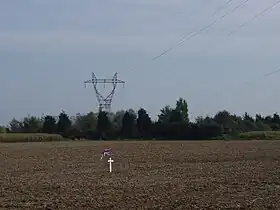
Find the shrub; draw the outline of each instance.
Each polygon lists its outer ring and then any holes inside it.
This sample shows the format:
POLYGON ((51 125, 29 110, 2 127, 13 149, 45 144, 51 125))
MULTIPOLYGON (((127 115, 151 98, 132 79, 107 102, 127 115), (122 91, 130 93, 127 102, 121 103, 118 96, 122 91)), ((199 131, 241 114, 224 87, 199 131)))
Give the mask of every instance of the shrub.
POLYGON ((0 135, 2 133, 6 133, 6 128, 1 126, 0 127, 0 135))
POLYGON ((62 136, 57 134, 53 134, 27 133, 7 133, 3 134, 4 133, 0 134, 0 142, 12 143, 21 142, 44 142, 57 141, 61 141, 65 140, 62 136))
POLYGON ((280 140, 280 131, 253 131, 251 132, 247 132, 239 134, 239 138, 242 140, 280 140))

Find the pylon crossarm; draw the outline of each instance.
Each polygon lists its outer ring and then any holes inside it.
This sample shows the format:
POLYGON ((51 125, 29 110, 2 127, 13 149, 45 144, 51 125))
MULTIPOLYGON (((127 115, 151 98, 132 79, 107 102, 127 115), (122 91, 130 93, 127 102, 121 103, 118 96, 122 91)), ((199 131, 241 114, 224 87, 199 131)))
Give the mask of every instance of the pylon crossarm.
POLYGON ((85 85, 87 83, 92 83, 92 80, 88 80, 84 81, 85 85))
POLYGON ((115 92, 116 87, 118 83, 122 83, 124 85, 125 82, 121 80, 117 79, 117 73, 115 73, 112 79, 97 79, 97 78, 93 72, 92 73, 92 79, 84 82, 86 87, 87 82, 88 83, 92 83, 94 87, 96 95, 99 105, 99 110, 101 110, 105 108, 108 111, 110 111, 111 107, 111 103, 115 92), (97 84, 108 84, 106 83, 111 83, 113 86, 112 91, 105 97, 100 94, 97 87, 97 84))

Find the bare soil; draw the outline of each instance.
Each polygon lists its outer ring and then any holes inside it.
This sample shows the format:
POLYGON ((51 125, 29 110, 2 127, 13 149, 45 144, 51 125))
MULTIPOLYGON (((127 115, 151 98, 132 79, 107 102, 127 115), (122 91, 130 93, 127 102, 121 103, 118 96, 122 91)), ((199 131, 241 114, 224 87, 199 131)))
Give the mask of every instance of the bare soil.
POLYGON ((280 209, 280 141, 238 141, 226 142, 222 141, 176 142, 103 142, 77 141, 73 142, 25 143, 0 144, 0 209, 131 209, 259 209, 280 209), (109 174, 109 167, 106 159, 100 160, 100 153, 106 147, 112 147, 114 154, 113 172, 109 174))

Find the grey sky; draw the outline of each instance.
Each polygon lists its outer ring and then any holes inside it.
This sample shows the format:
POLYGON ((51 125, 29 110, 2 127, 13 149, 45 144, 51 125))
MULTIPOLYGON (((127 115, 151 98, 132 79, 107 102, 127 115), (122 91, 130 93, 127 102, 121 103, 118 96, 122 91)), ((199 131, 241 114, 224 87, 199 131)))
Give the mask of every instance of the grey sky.
MULTIPOLYGON (((222 108, 238 114, 246 112, 269 114, 280 110, 279 86, 280 73, 242 86, 238 84, 244 81, 252 81, 266 73, 280 68, 279 58, 280 38, 280 4, 271 11, 230 36, 226 35, 231 31, 276 1, 277 0, 251 0, 244 6, 220 21, 212 27, 192 38, 154 62, 147 64, 142 69, 138 67, 167 48, 177 43, 187 33, 198 30, 232 9, 245 0, 235 0, 214 16, 210 16, 227 0, 144 0, 138 1, 124 0, 120 1, 70 0, 10 0, 0 2, 0 55, 1 71, 0 84, 1 90, 0 123, 5 124, 14 117, 21 118, 27 115, 57 114, 63 109, 72 116, 78 112, 84 113, 97 108, 93 87, 84 88, 83 81, 90 79, 92 70, 99 78, 112 77, 115 72, 119 72, 119 78, 126 81, 125 87, 119 86, 112 104, 113 110, 144 107, 155 117, 161 108, 168 104, 173 106, 179 96, 187 100, 192 118, 199 115, 213 114, 222 108)), ((99 86, 103 93, 108 92, 110 87, 99 86)))

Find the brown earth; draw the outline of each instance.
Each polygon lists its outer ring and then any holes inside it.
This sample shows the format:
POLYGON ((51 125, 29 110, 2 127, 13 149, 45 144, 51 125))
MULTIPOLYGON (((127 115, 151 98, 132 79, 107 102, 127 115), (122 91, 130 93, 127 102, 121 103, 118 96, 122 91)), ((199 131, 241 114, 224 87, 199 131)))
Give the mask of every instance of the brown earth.
POLYGON ((280 209, 280 141, 260 141, 226 142, 222 141, 202 142, 95 142, 84 141, 80 142, 65 142, 0 144, 0 188, 0 209, 137 209, 192 209, 280 209), (100 152, 107 146, 111 147, 114 152, 113 172, 109 173, 108 163, 104 160, 100 161, 100 152))

